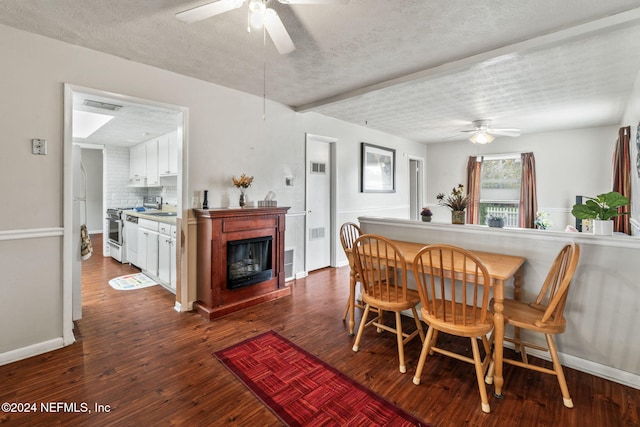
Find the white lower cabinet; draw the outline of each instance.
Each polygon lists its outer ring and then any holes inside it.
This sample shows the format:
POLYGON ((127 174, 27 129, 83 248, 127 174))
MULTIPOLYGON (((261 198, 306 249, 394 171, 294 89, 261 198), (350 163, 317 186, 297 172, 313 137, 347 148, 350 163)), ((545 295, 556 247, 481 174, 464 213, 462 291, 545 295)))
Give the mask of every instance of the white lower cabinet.
POLYGON ((176 262, 176 245, 175 234, 176 226, 161 223, 159 229, 159 271, 158 276, 163 285, 168 286, 174 293, 176 289, 176 270, 175 266, 176 262))
POLYGON ((144 271, 155 277, 158 277, 158 262, 159 226, 159 222, 143 219, 141 218, 138 223, 138 266, 144 271))
POLYGON ((146 274, 150 276, 166 288, 175 293, 176 289, 176 226, 146 219, 140 218, 138 224, 138 238, 137 265, 146 274))
POLYGON ((176 227, 172 226, 171 250, 171 261, 170 266, 171 264, 170 281, 170 287, 174 292, 176 291, 177 275, 177 271, 176 264, 177 260, 176 237, 176 227))

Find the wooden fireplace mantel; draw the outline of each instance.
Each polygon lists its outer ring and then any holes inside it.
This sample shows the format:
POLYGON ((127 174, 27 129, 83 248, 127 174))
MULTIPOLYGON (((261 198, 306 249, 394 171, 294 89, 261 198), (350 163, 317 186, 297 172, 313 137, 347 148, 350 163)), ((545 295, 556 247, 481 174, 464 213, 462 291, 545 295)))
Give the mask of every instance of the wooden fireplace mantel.
POLYGON ((193 209, 197 220, 197 300, 194 304, 195 310, 208 319, 213 319, 244 308, 292 294, 291 289, 285 285, 284 256, 285 217, 288 207, 250 207, 248 208, 193 209), (268 236, 272 237, 272 278, 256 284, 236 289, 227 289, 227 242, 237 240, 257 238, 268 236))

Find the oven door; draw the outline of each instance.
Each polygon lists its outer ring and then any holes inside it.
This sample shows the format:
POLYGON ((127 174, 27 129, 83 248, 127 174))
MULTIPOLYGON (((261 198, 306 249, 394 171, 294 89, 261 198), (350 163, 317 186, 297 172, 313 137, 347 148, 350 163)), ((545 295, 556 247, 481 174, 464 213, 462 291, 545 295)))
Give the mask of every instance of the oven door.
POLYGON ((107 218, 109 225, 109 242, 116 244, 119 246, 121 246, 123 242, 122 224, 122 220, 118 217, 110 215, 107 218))

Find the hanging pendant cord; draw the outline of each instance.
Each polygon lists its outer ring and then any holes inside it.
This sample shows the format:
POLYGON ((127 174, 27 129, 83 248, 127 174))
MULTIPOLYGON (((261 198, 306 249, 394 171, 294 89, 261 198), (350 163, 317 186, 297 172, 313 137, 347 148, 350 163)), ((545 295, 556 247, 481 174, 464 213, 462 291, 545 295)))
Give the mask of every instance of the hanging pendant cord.
POLYGON ((263 25, 263 121, 266 121, 266 29, 263 25))

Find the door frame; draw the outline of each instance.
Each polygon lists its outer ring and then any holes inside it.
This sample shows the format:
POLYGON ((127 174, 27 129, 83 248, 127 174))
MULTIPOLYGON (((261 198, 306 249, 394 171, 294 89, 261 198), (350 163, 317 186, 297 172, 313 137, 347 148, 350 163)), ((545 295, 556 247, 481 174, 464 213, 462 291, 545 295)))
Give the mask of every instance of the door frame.
MULTIPOLYGON (((177 186, 180 192, 177 202, 178 223, 185 227, 187 218, 183 218, 183 209, 189 208, 188 197, 188 132, 188 108, 177 105, 159 102, 128 95, 90 88, 64 82, 63 109, 63 246, 62 326, 63 344, 68 345, 75 341, 73 330, 73 281, 74 245, 78 244, 73 233, 73 142, 72 133, 73 95, 77 92, 116 99, 145 105, 161 107, 174 110, 182 114, 182 122, 178 129, 178 173, 177 186)), ((177 278, 176 301, 176 310, 187 311, 188 299, 188 282, 181 286, 181 273, 177 278)), ((182 240, 184 243, 177 252, 176 264, 178 272, 187 272, 189 263, 186 238, 178 239, 176 244, 182 240)))
POLYGON ((424 169, 425 159, 417 156, 408 155, 407 165, 409 173, 408 180, 408 185, 410 190, 409 201, 409 218, 413 220, 421 220, 420 215, 420 210, 424 205, 424 190, 426 186, 424 181, 425 173, 424 169), (414 175, 411 166, 411 162, 416 162, 418 167, 418 173, 414 175), (416 202, 416 210, 412 211, 412 202, 416 202))
POLYGON ((337 162, 336 145, 338 139, 305 132, 305 229, 304 233, 305 239, 304 243, 305 247, 305 274, 308 274, 309 257, 308 254, 309 230, 308 224, 309 204, 309 199, 311 195, 308 178, 309 172, 309 165, 310 159, 308 155, 308 144, 313 141, 329 143, 330 171, 330 208, 329 223, 330 251, 330 266, 335 268, 337 255, 336 248, 337 238, 336 240, 337 230, 336 226, 337 216, 337 162))

